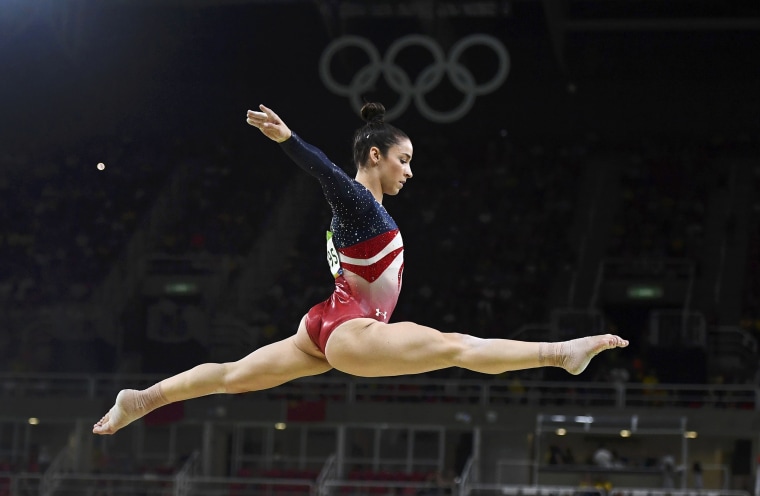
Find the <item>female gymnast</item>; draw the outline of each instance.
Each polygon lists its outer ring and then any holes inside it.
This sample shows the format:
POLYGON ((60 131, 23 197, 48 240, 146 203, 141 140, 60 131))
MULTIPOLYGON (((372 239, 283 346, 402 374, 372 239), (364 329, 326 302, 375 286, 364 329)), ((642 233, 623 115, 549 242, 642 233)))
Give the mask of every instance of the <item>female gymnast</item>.
POLYGON ((335 280, 335 290, 327 300, 312 307, 302 319, 295 334, 256 350, 236 362, 202 364, 159 382, 144 390, 123 390, 118 393, 113 407, 93 427, 94 434, 112 434, 155 409, 166 404, 212 394, 234 394, 271 388, 300 377, 322 374, 333 368, 354 376, 371 377, 417 374, 450 367, 460 367, 487 374, 546 366, 560 367, 572 374, 580 374, 595 355, 606 349, 628 346, 628 341, 611 334, 592 336, 561 342, 529 342, 501 339, 481 339, 467 334, 443 332, 411 322, 389 322, 400 292, 403 268, 403 243, 397 225, 382 205, 383 195, 396 195, 413 176, 410 164, 413 156, 412 142, 404 132, 384 121, 385 108, 380 103, 368 103, 360 111, 365 124, 354 133, 353 159, 358 171, 353 179, 318 150, 293 133, 276 113, 262 104, 259 111, 247 111, 247 122, 277 143, 292 160, 319 181, 333 214, 327 245, 327 259, 335 280))

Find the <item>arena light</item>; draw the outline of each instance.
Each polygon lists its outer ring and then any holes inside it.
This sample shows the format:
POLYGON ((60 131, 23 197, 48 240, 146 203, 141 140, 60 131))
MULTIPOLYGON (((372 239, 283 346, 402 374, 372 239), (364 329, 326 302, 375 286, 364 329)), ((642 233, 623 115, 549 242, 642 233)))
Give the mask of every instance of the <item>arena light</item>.
POLYGON ((562 428, 558 428, 555 432, 557 436, 563 436, 567 434, 567 433, 566 429, 562 428))
POLYGON ((576 423, 580 423, 589 424, 593 423, 593 419, 594 420, 592 416, 576 416, 574 419, 576 423))
POLYGON ((695 439, 698 437, 698 433, 695 431, 688 431, 684 432, 684 437, 688 439, 695 439))
POLYGON ((620 436, 624 438, 627 438, 631 436, 631 431, 626 429, 624 429, 620 431, 620 436))
POLYGON ((39 423, 39 419, 35 417, 31 417, 28 419, 28 423, 31 425, 38 425, 39 423))
POLYGON ((275 424, 274 427, 276 430, 285 430, 287 426, 286 427, 286 423, 282 422, 279 422, 275 424))
POLYGON ((177 295, 184 295, 195 294, 199 292, 199 288, 196 283, 190 282, 176 281, 164 285, 164 291, 166 294, 177 295))
POLYGON ((626 292, 629 299, 638 300, 645 300, 662 298, 664 291, 662 287, 653 285, 635 285, 628 287, 626 292))

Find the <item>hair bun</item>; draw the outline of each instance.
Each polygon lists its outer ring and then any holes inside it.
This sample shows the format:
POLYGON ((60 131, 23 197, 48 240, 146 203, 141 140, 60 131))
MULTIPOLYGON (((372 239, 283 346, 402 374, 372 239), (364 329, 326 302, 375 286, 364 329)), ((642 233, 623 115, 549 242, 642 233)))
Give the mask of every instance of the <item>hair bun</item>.
POLYGON ((386 110, 383 104, 375 102, 369 102, 364 104, 361 110, 361 116, 364 121, 368 123, 383 123, 386 110))

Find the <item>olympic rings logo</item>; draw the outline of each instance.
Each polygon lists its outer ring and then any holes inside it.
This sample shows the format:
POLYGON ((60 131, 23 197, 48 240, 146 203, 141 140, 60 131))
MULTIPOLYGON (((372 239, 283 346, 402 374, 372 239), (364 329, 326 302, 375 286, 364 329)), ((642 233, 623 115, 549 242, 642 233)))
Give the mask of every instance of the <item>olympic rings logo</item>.
POLYGON ((413 100, 418 111, 429 120, 440 123, 448 123, 458 120, 467 114, 474 104, 476 97, 493 92, 506 80, 510 67, 510 57, 508 51, 498 39, 486 34, 472 34, 461 39, 452 47, 447 59, 439 44, 431 37, 415 34, 410 34, 394 40, 382 59, 376 47, 367 39, 356 36, 343 36, 331 42, 322 53, 319 68, 321 79, 328 89, 338 95, 348 97, 354 109, 359 112, 363 104, 362 95, 374 86, 381 74, 389 87, 399 94, 399 99, 394 106, 386 110, 386 119, 391 120, 403 114, 413 100), (472 72, 458 60, 468 48, 479 46, 493 50, 498 59, 497 73, 488 81, 478 84, 472 72), (336 54, 347 48, 359 48, 369 57, 369 63, 358 70, 347 84, 342 84, 334 79, 331 69, 331 63, 336 54), (420 72, 413 84, 407 72, 395 62, 402 49, 415 46, 425 48, 432 56, 434 61, 420 72), (432 108, 426 100, 426 95, 440 84, 447 75, 451 84, 465 96, 460 104, 451 110, 442 111, 432 108))

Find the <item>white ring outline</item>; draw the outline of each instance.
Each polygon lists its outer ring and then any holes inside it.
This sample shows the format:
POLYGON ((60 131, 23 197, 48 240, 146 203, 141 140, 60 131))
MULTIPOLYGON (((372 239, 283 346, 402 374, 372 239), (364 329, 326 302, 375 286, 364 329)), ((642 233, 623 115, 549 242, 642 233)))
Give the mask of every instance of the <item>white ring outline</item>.
POLYGON ((447 60, 438 42, 426 35, 412 34, 396 39, 390 46, 382 60, 378 49, 368 40, 358 36, 347 35, 333 40, 322 53, 319 66, 320 77, 327 88, 337 95, 349 97, 352 106, 358 113, 363 103, 362 94, 374 86, 381 74, 389 86, 399 94, 399 99, 394 106, 386 111, 386 119, 392 120, 405 112, 413 98, 419 112, 429 120, 441 123, 453 122, 465 116, 474 104, 476 97, 493 92, 505 81, 509 73, 511 61, 508 51, 498 39, 486 34, 479 33, 469 35, 457 41, 452 47, 447 60), (458 61, 467 49, 480 45, 490 48, 498 58, 497 71, 489 81, 478 84, 469 69, 458 61), (368 56, 369 62, 358 70, 347 85, 339 83, 333 78, 330 66, 336 53, 348 47, 360 48, 368 56), (456 108, 446 111, 432 109, 424 97, 440 83, 445 73, 453 86, 464 94, 464 99, 456 108), (428 50, 435 60, 420 72, 413 85, 406 71, 395 63, 398 53, 405 48, 419 46, 428 50))

